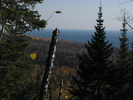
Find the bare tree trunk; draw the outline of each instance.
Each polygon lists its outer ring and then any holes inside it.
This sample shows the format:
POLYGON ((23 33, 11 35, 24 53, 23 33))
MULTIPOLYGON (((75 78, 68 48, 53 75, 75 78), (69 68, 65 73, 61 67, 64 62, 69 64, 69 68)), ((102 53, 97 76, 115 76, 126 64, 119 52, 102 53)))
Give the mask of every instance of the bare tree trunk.
POLYGON ((60 87, 59 96, 59 100, 61 100, 62 91, 63 83, 63 78, 62 78, 60 83, 60 87))
POLYGON ((56 45, 58 41, 59 31, 58 29, 57 31, 57 27, 53 32, 53 34, 50 46, 48 57, 46 63, 46 67, 45 72, 43 78, 42 85, 41 86, 39 100, 44 100, 46 97, 47 92, 49 83, 49 80, 51 75, 51 71, 52 69, 55 56, 56 49, 56 45))
POLYGON ((49 100, 49 92, 48 95, 47 99, 49 100))

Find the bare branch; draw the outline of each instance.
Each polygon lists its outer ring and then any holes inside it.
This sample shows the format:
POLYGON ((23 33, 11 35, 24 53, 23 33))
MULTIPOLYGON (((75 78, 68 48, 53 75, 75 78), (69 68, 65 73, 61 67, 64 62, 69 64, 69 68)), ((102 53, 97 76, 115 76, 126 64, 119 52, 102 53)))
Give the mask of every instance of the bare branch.
POLYGON ((120 15, 116 15, 115 20, 123 22, 124 20, 124 16, 126 20, 126 24, 130 27, 129 30, 133 30, 133 27, 131 26, 133 23, 133 15, 129 14, 129 12, 125 9, 121 9, 120 11, 120 15))
POLYGON ((128 0, 124 2, 117 4, 119 5, 131 2, 133 2, 133 0, 128 0))
POLYGON ((126 24, 133 30, 133 27, 127 23, 126 24))

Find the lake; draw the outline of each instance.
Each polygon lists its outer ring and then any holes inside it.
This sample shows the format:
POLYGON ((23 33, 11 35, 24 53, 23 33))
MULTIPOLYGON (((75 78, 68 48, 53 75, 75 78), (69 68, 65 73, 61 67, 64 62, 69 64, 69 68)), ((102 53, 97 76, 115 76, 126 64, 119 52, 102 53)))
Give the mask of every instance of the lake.
MULTIPOLYGON (((59 39, 62 39, 74 41, 87 43, 88 39, 90 41, 92 37, 92 35, 94 35, 95 30, 80 30, 64 29, 58 29, 60 32, 59 39)), ((119 48, 120 46, 119 47, 120 42, 119 41, 119 37, 121 37, 121 31, 111 30, 105 30, 106 34, 106 41, 110 40, 109 41, 109 43, 112 43, 113 41, 113 46, 119 48)), ((53 34, 54 29, 45 29, 42 31, 34 31, 25 33, 26 35, 30 35, 39 37, 50 38, 52 37, 52 32, 53 34)), ((129 45, 131 50, 131 41, 133 41, 133 31, 127 31, 127 36, 129 39, 129 43, 130 43, 129 45)))

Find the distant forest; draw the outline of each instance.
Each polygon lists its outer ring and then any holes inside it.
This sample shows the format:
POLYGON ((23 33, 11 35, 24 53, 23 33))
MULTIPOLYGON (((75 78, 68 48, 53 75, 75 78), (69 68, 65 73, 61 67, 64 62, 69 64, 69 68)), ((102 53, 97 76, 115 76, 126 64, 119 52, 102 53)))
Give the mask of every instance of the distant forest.
MULTIPOLYGON (((57 99, 59 95, 60 83, 62 77, 64 80, 63 89, 62 100, 65 100, 65 95, 67 95, 69 99, 73 97, 72 96, 69 92, 70 87, 72 83, 72 75, 75 76, 76 74, 76 68, 78 67, 78 63, 77 54, 81 54, 84 52, 86 52, 85 43, 72 41, 67 40, 59 39, 57 46, 56 57, 55 56, 53 71, 52 69, 51 81, 53 85, 53 87, 55 87, 57 88, 53 88, 52 92, 53 96, 54 99, 57 100, 57 99)), ((36 81, 38 74, 41 74, 41 80, 42 80, 44 72, 45 72, 46 61, 48 54, 49 47, 51 40, 51 38, 46 38, 30 36, 26 35, 26 36, 28 40, 29 45, 26 52, 27 52, 27 54, 30 58, 29 54, 34 53, 36 53, 36 58, 34 61, 31 59, 28 60, 32 62, 33 62, 35 66, 36 67, 30 70, 32 74, 31 75, 32 80, 36 83, 36 81)), ((112 55, 110 56, 109 60, 112 60, 113 58, 113 63, 117 62, 116 61, 116 56, 118 52, 119 48, 114 48, 113 51, 112 55)), ((2 39, 6 39, 7 35, 4 35, 2 39)))
MULTIPOLYGON (((55 56, 54 66, 52 72, 51 79, 53 86, 54 87, 52 91, 53 93, 53 98, 56 100, 57 100, 59 93, 60 85, 60 81, 62 77, 64 80, 62 96, 62 100, 65 100, 65 95, 67 95, 69 99, 73 96, 69 93, 69 90, 72 83, 72 75, 76 76, 76 68, 78 67, 78 63, 77 54, 81 54, 84 52, 86 52, 85 45, 85 44, 80 42, 76 42, 72 41, 59 39, 57 46, 57 51, 55 56)), ((44 38, 38 37, 28 36, 26 37, 31 37, 27 39, 30 44, 28 47, 27 53, 28 57, 30 53, 36 53, 36 58, 33 62, 35 66, 35 69, 31 69, 31 76, 34 82, 36 82, 36 80, 38 73, 41 73, 42 78, 45 70, 46 61, 48 54, 49 47, 51 40, 51 38, 44 38)), ((114 59, 113 62, 114 64, 116 61, 116 56, 118 52, 119 48, 114 48, 113 52, 109 59, 114 59)), ((33 59, 29 60, 32 61, 32 60, 33 59)))
MULTIPOLYGON (((57 50, 54 64, 56 66, 64 66, 68 67, 73 68, 78 65, 77 55, 75 54, 83 54, 81 53, 86 52, 85 43, 72 41, 67 40, 59 39, 57 46, 57 50)), ((51 38, 47 38, 37 37, 29 36, 31 37, 28 42, 31 44, 28 47, 29 50, 30 48, 30 51, 27 51, 27 54, 33 53, 33 52, 37 54, 37 56, 34 62, 36 64, 46 65, 46 59, 48 55, 49 46, 50 44, 51 38)), ((114 47, 113 52, 109 59, 114 59, 113 61, 115 64, 116 58, 116 56, 118 52, 119 48, 115 48, 114 47)), ((130 49, 129 51, 131 51, 130 49)))
MULTIPOLYGON (((51 80, 53 85, 54 83, 54 87, 57 87, 53 89, 53 98, 57 99, 59 94, 60 79, 63 78, 64 80, 63 92, 62 97, 63 97, 62 100, 64 100, 64 95, 68 95, 69 97, 69 98, 73 96, 69 93, 69 88, 67 88, 71 86, 72 78, 71 74, 72 75, 76 76, 76 68, 78 67, 78 63, 77 54, 81 54, 84 52, 86 52, 85 45, 84 43, 71 41, 67 40, 59 39, 57 46, 57 51, 55 56, 54 66, 52 71, 51 80)), ((28 43, 30 43, 26 51, 28 56, 30 57, 29 54, 34 53, 36 53, 36 59, 33 61, 31 58, 29 61, 33 62, 35 66, 35 68, 31 69, 31 76, 33 81, 36 82, 37 75, 40 73, 41 73, 41 78, 42 78, 44 73, 46 64, 46 60, 48 55, 49 46, 51 41, 51 38, 46 38, 30 36, 27 35, 28 43)), ((114 50, 112 54, 109 59, 114 59, 113 61, 115 64, 116 59, 116 55, 118 52, 119 48, 114 48, 114 50)), ((3 39, 7 38, 6 37, 6 35, 4 35, 3 39)))

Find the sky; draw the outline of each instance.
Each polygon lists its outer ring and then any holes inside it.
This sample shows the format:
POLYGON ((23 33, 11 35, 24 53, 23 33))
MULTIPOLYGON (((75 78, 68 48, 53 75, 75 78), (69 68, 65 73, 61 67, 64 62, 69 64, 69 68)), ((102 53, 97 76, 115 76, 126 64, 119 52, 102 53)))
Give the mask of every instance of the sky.
POLYGON ((56 29, 54 28, 63 29, 71 29, 90 30, 95 30, 94 26, 97 24, 96 19, 98 18, 97 14, 99 11, 100 1, 101 1, 101 5, 103 14, 102 20, 103 18, 104 20, 103 26, 107 27, 104 29, 109 30, 118 30, 122 28, 122 22, 115 20, 116 16, 120 16, 120 9, 126 9, 132 16, 133 14, 133 1, 131 2, 125 3, 122 2, 130 1, 130 0, 44 0, 42 4, 37 4, 35 10, 39 10, 38 11, 41 16, 41 19, 47 20, 53 13, 53 16, 47 21, 48 25, 47 24, 46 29, 56 29), (58 14, 54 13, 56 11, 60 11, 63 13, 58 14), (123 3, 123 4, 119 5, 119 3, 123 3))

